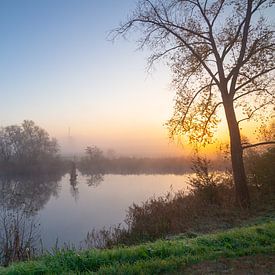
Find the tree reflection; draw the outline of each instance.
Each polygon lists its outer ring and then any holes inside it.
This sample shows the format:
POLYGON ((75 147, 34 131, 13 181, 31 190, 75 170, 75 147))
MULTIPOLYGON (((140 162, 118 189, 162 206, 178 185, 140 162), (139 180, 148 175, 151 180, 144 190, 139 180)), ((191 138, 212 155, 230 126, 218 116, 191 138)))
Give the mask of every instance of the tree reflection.
POLYGON ((0 176, 0 206, 10 210, 13 209, 19 209, 33 215, 43 208, 52 196, 57 197, 59 193, 60 189, 60 185, 61 175, 53 175, 49 176, 42 176, 36 177, 28 176, 21 177, 0 176))
POLYGON ((99 186, 104 179, 104 175, 99 173, 97 174, 90 174, 88 179, 87 180, 88 187, 89 186, 95 187, 99 186))
POLYGON ((62 176, 61 174, 48 176, 42 175, 38 176, 18 176, 14 177, 8 176, 0 176, 0 264, 6 265, 13 261, 30 259, 36 252, 37 243, 40 235, 39 224, 37 217, 37 213, 45 206, 52 196, 57 197, 60 191, 60 181, 62 176))
POLYGON ((74 179, 70 178, 70 183, 71 189, 70 187, 70 192, 72 196, 75 200, 76 201, 78 201, 79 197, 78 183, 76 179, 74 179))

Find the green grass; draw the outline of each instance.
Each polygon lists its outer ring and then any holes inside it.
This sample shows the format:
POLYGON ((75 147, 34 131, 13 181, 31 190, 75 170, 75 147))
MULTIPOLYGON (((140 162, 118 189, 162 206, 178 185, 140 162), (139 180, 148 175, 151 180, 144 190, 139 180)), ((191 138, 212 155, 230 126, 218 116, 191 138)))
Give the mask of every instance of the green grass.
POLYGON ((15 263, 7 268, 0 268, 0 274, 94 274, 145 274, 174 273, 178 270, 182 270, 188 265, 206 260, 212 260, 224 257, 236 258, 241 256, 265 254, 275 254, 275 222, 271 221, 258 225, 239 228, 213 234, 202 235, 192 239, 182 236, 169 241, 160 240, 152 243, 129 247, 122 247, 105 250, 91 250, 79 252, 69 251, 58 252, 54 255, 47 255, 34 261, 15 263))

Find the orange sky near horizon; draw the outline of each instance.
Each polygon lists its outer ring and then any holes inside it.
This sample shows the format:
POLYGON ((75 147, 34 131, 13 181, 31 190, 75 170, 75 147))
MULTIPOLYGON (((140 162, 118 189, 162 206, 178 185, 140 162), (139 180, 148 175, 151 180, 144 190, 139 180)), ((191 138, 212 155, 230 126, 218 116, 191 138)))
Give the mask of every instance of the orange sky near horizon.
MULTIPOLYGON (((68 128, 58 132, 58 126, 56 129, 52 128, 51 134, 57 136, 65 152, 72 152, 79 153, 83 152, 86 146, 96 145, 104 150, 114 149, 118 155, 149 156, 156 157, 189 156, 194 154, 193 146, 187 143, 183 144, 179 143, 176 137, 174 141, 169 139, 167 128, 163 125, 165 121, 150 121, 146 123, 138 122, 132 124, 126 120, 124 122, 120 120, 119 126, 115 124, 107 125, 104 123, 98 124, 89 124, 87 121, 83 124, 75 124, 70 128, 70 132, 73 142, 68 143, 68 128)), ((221 110, 219 113, 222 120, 219 125, 215 137, 215 143, 200 148, 201 153, 210 156, 217 154, 221 144, 229 143, 227 124, 221 110)), ((242 135, 248 137, 251 142, 256 142, 256 136, 254 133, 257 123, 252 121, 243 123, 241 127, 242 135)))

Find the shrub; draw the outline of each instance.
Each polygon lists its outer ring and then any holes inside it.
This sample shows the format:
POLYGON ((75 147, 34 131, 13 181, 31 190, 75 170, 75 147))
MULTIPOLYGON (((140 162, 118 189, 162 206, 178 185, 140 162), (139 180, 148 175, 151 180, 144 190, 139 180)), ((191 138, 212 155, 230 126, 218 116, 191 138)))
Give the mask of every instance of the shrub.
POLYGON ((211 162, 205 158, 198 157, 192 161, 192 165, 193 163, 192 169, 195 174, 189 177, 189 183, 192 188, 191 193, 204 203, 209 204, 220 205, 225 203, 224 198, 225 200, 224 192, 230 192, 233 188, 232 174, 229 171, 223 172, 212 171, 211 162))
POLYGON ((1 209, 0 224, 0 265, 6 266, 12 262, 17 261, 28 260, 33 257, 36 252, 34 247, 38 241, 39 237, 39 232, 38 225, 33 217, 29 215, 29 213, 22 210, 9 210, 1 209))
POLYGON ((259 152, 254 150, 250 150, 246 155, 245 160, 246 168, 248 179, 249 184, 252 188, 257 189, 258 195, 263 196, 269 195, 274 196, 275 190, 275 147, 272 147, 267 149, 267 150, 263 152, 259 152))

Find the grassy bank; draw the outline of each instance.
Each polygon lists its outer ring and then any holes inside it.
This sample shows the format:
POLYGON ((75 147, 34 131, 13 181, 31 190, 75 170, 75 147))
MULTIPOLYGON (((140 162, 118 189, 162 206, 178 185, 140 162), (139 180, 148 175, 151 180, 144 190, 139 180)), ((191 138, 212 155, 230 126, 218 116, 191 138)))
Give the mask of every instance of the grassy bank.
POLYGON ((261 255, 270 255, 275 254, 275 221, 271 220, 262 224, 233 229, 218 233, 198 236, 191 238, 186 235, 177 236, 171 240, 161 240, 151 243, 136 246, 99 250, 94 249, 80 252, 70 251, 59 252, 54 255, 47 255, 35 261, 16 263, 8 267, 0 269, 0 274, 71 274, 84 273, 88 274, 92 273, 101 274, 146 274, 173 273, 179 271, 184 272, 184 269, 193 264, 209 260, 225 258, 237 258, 242 256, 261 255))

